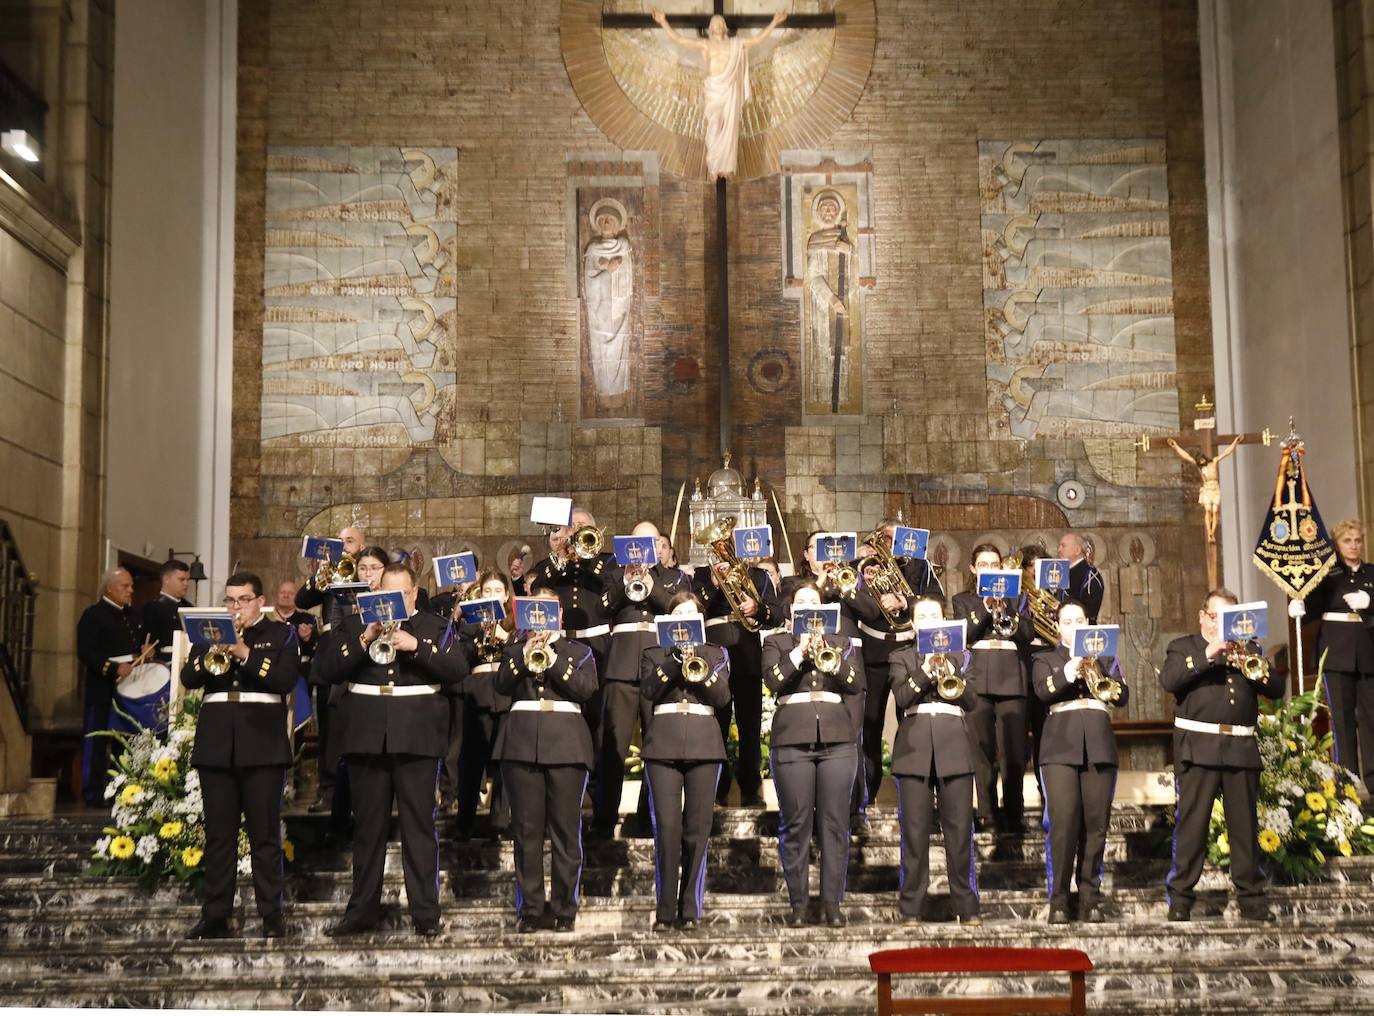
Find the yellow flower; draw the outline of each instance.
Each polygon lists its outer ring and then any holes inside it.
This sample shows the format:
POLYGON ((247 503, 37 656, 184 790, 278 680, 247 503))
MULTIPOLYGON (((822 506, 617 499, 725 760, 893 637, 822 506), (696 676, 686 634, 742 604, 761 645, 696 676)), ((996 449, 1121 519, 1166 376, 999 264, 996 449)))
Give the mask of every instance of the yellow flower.
POLYGON ((1350 843, 1346 840, 1341 840, 1338 844, 1338 848, 1341 854, 1346 857, 1352 856, 1352 849, 1350 843))
POLYGON ((127 806, 134 804, 139 795, 142 793, 142 787, 134 783, 130 783, 125 785, 120 795, 121 803, 127 806))
POLYGON ((1223 833, 1218 836, 1217 845, 1218 851, 1223 854, 1229 854, 1230 849, 1228 837, 1226 833, 1223 833))
POLYGON ((1353 784, 1347 784, 1344 788, 1344 796, 1350 800, 1358 802, 1359 796, 1353 784))
POLYGON ((155 763, 153 769, 154 774, 160 782, 167 782, 176 776, 178 771, 176 763, 172 758, 162 758, 155 763))
POLYGON ((1328 779, 1322 783, 1322 794, 1329 799, 1335 798, 1337 792, 1334 780, 1328 779))
POLYGON ((1292 740, 1290 739, 1285 741, 1288 751, 1295 753, 1297 752, 1297 744, 1292 740))
POLYGON ((1263 829, 1258 836, 1258 843, 1262 850, 1267 853, 1272 853, 1277 850, 1280 845, 1281 840, 1278 834, 1272 830, 1268 829, 1263 829))
POLYGON ((1312 812, 1304 809, 1297 815, 1297 822, 1301 824, 1310 821, 1313 817, 1312 812))
POLYGON ((284 856, 287 862, 293 862, 295 855, 295 848, 293 842, 288 839, 283 839, 282 848, 284 856))
POLYGON ((203 856, 203 850, 198 847, 191 846, 184 849, 181 854, 181 859, 183 864, 188 867, 194 867, 199 864, 203 856))
POLYGON ((165 840, 173 839, 181 834, 184 825, 179 821, 170 821, 163 824, 159 831, 159 837, 165 840))
POLYGON ((1325 797, 1318 793, 1314 792, 1310 792, 1305 795, 1305 800, 1308 807, 1313 813, 1323 812, 1326 810, 1327 804, 1325 797))
POLYGON ((130 857, 134 854, 136 845, 134 840, 130 837, 126 835, 121 835, 113 839, 110 845, 110 852, 111 856, 117 859, 126 859, 130 857))

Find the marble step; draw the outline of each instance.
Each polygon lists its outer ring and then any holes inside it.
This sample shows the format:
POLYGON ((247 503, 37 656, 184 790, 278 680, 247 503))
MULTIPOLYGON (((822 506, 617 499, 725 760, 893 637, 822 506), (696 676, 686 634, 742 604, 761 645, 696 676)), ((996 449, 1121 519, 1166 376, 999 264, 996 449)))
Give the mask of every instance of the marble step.
MULTIPOLYGON (((882 939, 862 946, 863 952, 850 958, 785 957, 781 950, 764 958, 715 958, 697 965, 670 956, 646 970, 624 962, 581 962, 574 945, 552 947, 534 967, 514 967, 505 957, 484 968, 468 970, 444 963, 452 956, 441 949, 410 970, 382 973, 370 967, 307 966, 309 954, 293 953, 303 963, 268 970, 238 969, 223 980, 152 962, 129 969, 100 969, 65 977, 0 978, 10 1004, 145 1006, 149 1005, 307 1008, 506 1009, 566 1011, 642 1012, 647 1005, 729 1001, 736 1012, 765 1011, 777 1002, 810 1004, 814 1011, 830 1011, 828 1001, 873 998, 875 983, 864 958, 868 949, 891 946, 882 939)), ((1342 964, 1319 964, 1309 952, 1250 950, 1223 952, 1211 949, 1165 958, 1155 954, 1097 969, 1088 979, 1089 1008, 1096 1012, 1122 1012, 1119 1002, 1142 1000, 1190 1001, 1194 1011, 1208 998, 1250 996, 1252 1007, 1320 992, 1328 998, 1365 999, 1374 987, 1374 974, 1355 958, 1342 957, 1342 964)), ((1009 988, 1028 993, 1063 987, 1060 978, 1003 976, 992 978, 934 978, 922 981, 919 989, 934 994, 976 995, 1009 988)), ((1345 1004, 1328 1012, 1352 1011, 1345 1004)))
MULTIPOLYGON (((74 906, 70 899, 58 899, 48 906, 17 905, 0 908, 0 943, 18 948, 39 948, 55 942, 175 940, 195 921, 199 908, 193 895, 147 897, 128 886, 74 906)), ((1353 930, 1374 919, 1374 894, 1345 885, 1304 888, 1278 887, 1268 897, 1283 929, 1298 925, 1325 929, 1332 922, 1347 922, 1353 930)), ((737 929, 781 931, 788 908, 785 896, 710 894, 707 898, 703 935, 737 929)), ((651 925, 654 906, 652 895, 621 898, 584 898, 578 920, 579 930, 596 934, 646 932, 651 925)), ((1039 934, 1068 933, 1043 924, 1048 910, 1043 892, 987 894, 982 899, 985 928, 1039 934)), ((444 919, 449 935, 503 933, 514 925, 513 908, 507 900, 444 900, 444 919)), ((1100 928, 1104 935, 1121 927, 1163 923, 1167 907, 1159 889, 1117 891, 1107 902, 1113 920, 1100 928)), ((1213 887, 1200 893, 1191 924, 1164 925, 1183 934, 1194 928, 1213 929, 1229 927, 1252 930, 1260 926, 1236 921, 1234 905, 1227 890, 1213 887)), ((899 923, 895 895, 855 893, 847 896, 843 911, 853 927, 891 929, 899 923)), ((290 902, 287 911, 293 936, 316 938, 342 915, 343 900, 336 902, 290 902)), ((396 884, 384 894, 382 929, 409 934, 410 925, 396 884)), ((957 926, 938 923, 949 918, 947 896, 928 897, 929 933, 957 933, 957 926)), ((242 885, 239 914, 252 915, 251 887, 242 885)), ((241 924, 248 935, 257 933, 251 915, 241 924)), ((903 931, 919 935, 928 929, 924 926, 903 931)))

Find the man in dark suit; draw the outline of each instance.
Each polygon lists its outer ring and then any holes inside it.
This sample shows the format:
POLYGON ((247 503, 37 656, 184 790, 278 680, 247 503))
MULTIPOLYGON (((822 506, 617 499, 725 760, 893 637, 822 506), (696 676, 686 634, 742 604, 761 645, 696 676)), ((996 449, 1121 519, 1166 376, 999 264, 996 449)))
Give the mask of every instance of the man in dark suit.
POLYGON ((1061 595, 1082 605, 1086 613, 1088 624, 1097 625, 1105 590, 1105 584, 1099 571, 1086 557, 1087 545, 1079 533, 1067 532, 1062 536, 1057 549, 1057 556, 1070 561, 1069 586, 1061 595))
MULTIPOLYGON (((1259 865, 1257 807, 1261 761, 1255 734, 1260 696, 1275 698, 1283 694, 1284 676, 1268 669, 1262 679, 1251 681, 1233 664, 1219 625, 1219 609, 1238 600, 1228 589, 1210 591, 1198 613, 1200 634, 1178 638, 1169 645, 1159 683, 1175 697, 1174 759, 1178 799, 1172 867, 1166 879, 1169 921, 1188 921, 1206 856, 1212 802, 1220 789, 1231 850, 1229 868, 1242 918, 1259 921, 1273 920, 1263 898, 1265 877, 1259 865)), ((1257 654, 1260 647, 1250 642, 1243 651, 1257 654)))
POLYGON ((173 636, 180 627, 178 611, 182 607, 193 606, 185 597, 189 584, 189 566, 181 561, 173 559, 164 563, 161 569, 161 589, 158 597, 145 604, 142 609, 143 628, 146 635, 157 643, 157 657, 165 662, 171 660, 173 636))
POLYGON ((333 937, 370 931, 379 921, 387 840, 393 799, 398 812, 408 904, 415 931, 426 938, 440 933, 438 838, 435 825, 435 800, 440 764, 448 746, 449 722, 448 697, 456 693, 467 672, 467 662, 452 625, 428 612, 417 612, 415 575, 406 563, 393 563, 384 570, 380 589, 403 592, 409 617, 387 636, 377 622, 364 626, 360 616, 347 617, 321 650, 315 664, 321 680, 343 688, 337 712, 339 751, 347 760, 356 823, 353 856, 353 888, 343 919, 327 931, 333 937))
MULTIPOLYGON (((140 619, 132 608, 133 582, 128 571, 115 567, 102 577, 102 598, 83 612, 77 627, 77 654, 85 672, 83 731, 86 735, 109 728, 116 683, 131 674, 135 658, 141 651, 143 636, 140 619)), ((88 736, 83 739, 81 775, 81 794, 88 805, 101 807, 108 774, 109 738, 88 736)))
MULTIPOLYGON (((631 536, 654 536, 659 562, 649 568, 624 568, 621 583, 608 584, 609 606, 613 618, 606 664, 601 673, 603 703, 600 732, 601 738, 592 834, 603 839, 613 834, 624 783, 624 766, 636 726, 646 727, 641 714, 647 706, 640 694, 641 653, 656 644, 654 616, 669 613, 675 595, 690 591, 690 582, 680 570, 665 563, 668 558, 668 542, 653 523, 645 521, 634 526, 631 536)), ((637 814, 648 818, 648 801, 642 785, 637 814)))
POLYGON ((237 878, 237 845, 241 814, 250 840, 256 904, 266 938, 285 935, 283 908, 283 859, 280 829, 281 804, 285 776, 293 758, 287 730, 288 702, 298 678, 299 656, 294 632, 286 625, 261 616, 265 603, 258 575, 240 571, 226 580, 224 605, 236 617, 239 639, 226 647, 196 646, 182 670, 181 681, 188 690, 205 688, 191 760, 200 777, 205 814, 204 894, 202 917, 186 936, 190 939, 227 937, 237 878), (229 664, 221 674, 207 656, 212 648, 227 651, 229 664))
MULTIPOLYGON (((720 578, 728 567, 724 562, 695 569, 693 591, 703 606, 707 642, 725 648, 730 659, 730 681, 732 705, 721 709, 717 715, 723 737, 727 742, 732 708, 738 735, 738 745, 735 777, 739 782, 741 807, 762 807, 760 760, 762 709, 762 645, 759 632, 779 624, 777 593, 764 569, 744 565, 759 598, 746 598, 741 604, 740 614, 754 626, 753 630, 735 613, 720 586, 720 578)), ((724 804, 730 789, 731 777, 727 769, 722 774, 717 791, 717 802, 724 804)))

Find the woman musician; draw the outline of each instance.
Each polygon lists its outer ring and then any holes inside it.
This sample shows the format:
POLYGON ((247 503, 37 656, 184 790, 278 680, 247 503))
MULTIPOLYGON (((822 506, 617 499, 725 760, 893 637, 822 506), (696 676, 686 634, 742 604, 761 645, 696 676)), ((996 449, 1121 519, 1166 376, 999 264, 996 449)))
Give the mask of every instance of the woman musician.
POLYGON ((472 836, 484 775, 489 782, 489 816, 491 836, 497 837, 508 828, 510 819, 509 805, 501 784, 500 767, 491 759, 500 724, 510 705, 510 699, 496 691, 493 679, 499 669, 503 650, 514 638, 513 589, 510 580, 498 570, 491 568, 483 571, 469 590, 470 599, 499 599, 506 616, 500 621, 474 624, 461 621, 461 601, 454 603, 453 617, 468 655, 469 671, 462 688, 461 743, 457 761, 456 801, 457 805, 456 837, 461 840, 472 836))

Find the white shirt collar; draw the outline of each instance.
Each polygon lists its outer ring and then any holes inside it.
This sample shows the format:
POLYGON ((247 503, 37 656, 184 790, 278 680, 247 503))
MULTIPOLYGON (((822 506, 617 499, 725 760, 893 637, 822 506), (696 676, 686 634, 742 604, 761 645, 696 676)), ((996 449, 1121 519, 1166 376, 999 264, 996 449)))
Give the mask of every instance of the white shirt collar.
POLYGON ((112 600, 107 596, 102 595, 102 599, 107 603, 116 609, 122 611, 126 608, 112 600))

